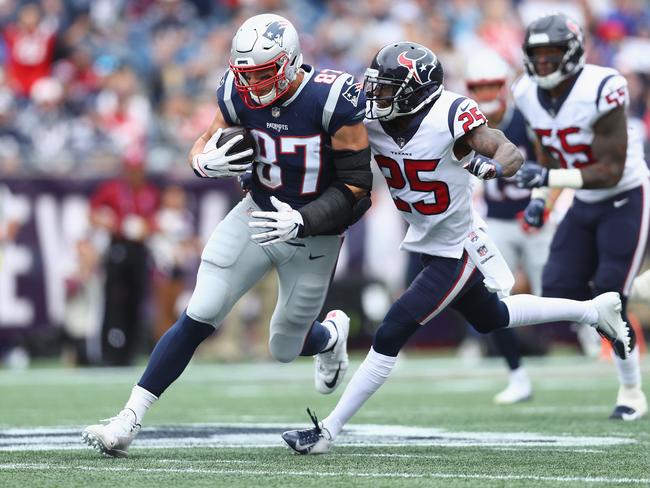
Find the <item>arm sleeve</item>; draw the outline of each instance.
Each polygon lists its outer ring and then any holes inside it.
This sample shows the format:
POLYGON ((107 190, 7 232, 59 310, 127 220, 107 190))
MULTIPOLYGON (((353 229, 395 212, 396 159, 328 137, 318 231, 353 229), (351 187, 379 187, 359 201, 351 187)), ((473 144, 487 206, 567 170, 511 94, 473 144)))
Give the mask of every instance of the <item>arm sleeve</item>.
POLYGON ((242 125, 238 115, 242 103, 234 84, 234 74, 228 69, 221 78, 217 92, 217 101, 220 109, 225 121, 232 126, 242 125))
POLYGON ((356 83, 354 79, 351 75, 344 73, 337 78, 332 85, 323 110, 323 117, 322 124, 324 129, 328 134, 333 135, 344 125, 352 125, 363 121, 365 114, 365 106, 366 104, 365 95, 362 89, 361 83, 356 83))
POLYGON ((451 134, 454 140, 458 140, 472 130, 479 126, 487 123, 487 119, 480 110, 477 103, 470 98, 460 97, 451 103, 448 115, 448 123, 451 134))

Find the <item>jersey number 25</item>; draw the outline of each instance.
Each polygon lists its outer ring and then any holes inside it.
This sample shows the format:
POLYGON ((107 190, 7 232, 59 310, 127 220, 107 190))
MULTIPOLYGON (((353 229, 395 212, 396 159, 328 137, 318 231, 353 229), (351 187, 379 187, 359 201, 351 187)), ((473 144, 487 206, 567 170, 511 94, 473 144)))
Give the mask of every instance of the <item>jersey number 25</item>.
POLYGON ((383 174, 389 187, 395 189, 404 189, 408 180, 411 191, 428 193, 432 193, 436 201, 432 203, 425 202, 424 199, 411 204, 397 197, 393 197, 397 210, 410 213, 414 210, 423 215, 437 215, 446 211, 450 203, 450 196, 449 189, 446 183, 442 181, 421 181, 419 172, 434 172, 440 160, 422 160, 404 159, 404 175, 397 161, 392 158, 376 154, 375 159, 383 174), (387 169, 388 175, 384 170, 387 169))

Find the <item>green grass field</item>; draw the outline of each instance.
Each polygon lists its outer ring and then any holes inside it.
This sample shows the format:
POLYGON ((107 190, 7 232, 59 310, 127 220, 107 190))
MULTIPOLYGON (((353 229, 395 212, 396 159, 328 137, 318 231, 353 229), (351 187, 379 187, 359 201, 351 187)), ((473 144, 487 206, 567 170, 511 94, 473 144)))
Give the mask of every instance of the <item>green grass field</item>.
MULTIPOLYGON (((117 413, 143 368, 100 370, 33 369, 23 372, 0 371, 0 487, 78 487, 279 486, 375 487, 414 486, 478 486, 482 487, 559 486, 650 486, 650 420, 626 423, 607 421, 617 391, 613 365, 581 357, 558 357, 526 361, 536 389, 532 402, 502 408, 491 403, 492 395, 505 385, 504 368, 500 360, 485 360, 471 367, 456 359, 408 356, 401 359, 392 377, 351 422, 332 452, 323 456, 295 456, 281 446, 280 433, 287 428, 308 426, 307 405, 324 417, 335 404, 340 391, 330 396, 317 395, 313 386, 311 360, 301 360, 293 364, 193 364, 148 414, 144 428, 131 449, 129 459, 105 459, 79 442, 81 427, 117 413)), ((646 356, 643 363, 646 377, 650 374, 650 362, 646 356)))

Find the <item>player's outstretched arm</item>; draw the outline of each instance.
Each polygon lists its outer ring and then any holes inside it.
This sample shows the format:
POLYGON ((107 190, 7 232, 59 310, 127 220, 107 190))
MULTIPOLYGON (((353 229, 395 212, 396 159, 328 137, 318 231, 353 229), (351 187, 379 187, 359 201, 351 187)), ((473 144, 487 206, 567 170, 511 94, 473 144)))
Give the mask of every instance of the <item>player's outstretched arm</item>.
MULTIPOLYGON (((490 163, 495 164, 495 172, 488 177, 498 177, 502 176, 507 177, 514 175, 521 166, 523 162, 523 156, 516 146, 507 139, 501 130, 490 128, 486 125, 480 125, 469 132, 459 140, 457 144, 460 143, 475 151, 482 156, 477 156, 470 165, 482 157, 493 159, 490 163)), ((483 162, 479 160, 474 166, 480 166, 483 162)), ((490 179, 481 176, 477 175, 483 179, 490 179)))

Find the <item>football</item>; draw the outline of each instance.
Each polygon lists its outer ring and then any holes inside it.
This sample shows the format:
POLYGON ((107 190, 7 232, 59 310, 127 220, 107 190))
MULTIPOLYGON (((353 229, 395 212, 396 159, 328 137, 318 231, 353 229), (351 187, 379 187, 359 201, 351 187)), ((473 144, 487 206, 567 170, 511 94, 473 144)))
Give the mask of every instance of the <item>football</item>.
POLYGON ((236 143, 227 153, 229 155, 244 151, 250 148, 253 149, 253 154, 231 162, 234 164, 253 162, 257 154, 257 148, 255 140, 250 131, 246 128, 236 126, 238 127, 231 127, 224 129, 220 137, 216 142, 216 146, 217 148, 222 146, 233 138, 239 135, 243 135, 243 139, 236 143))

